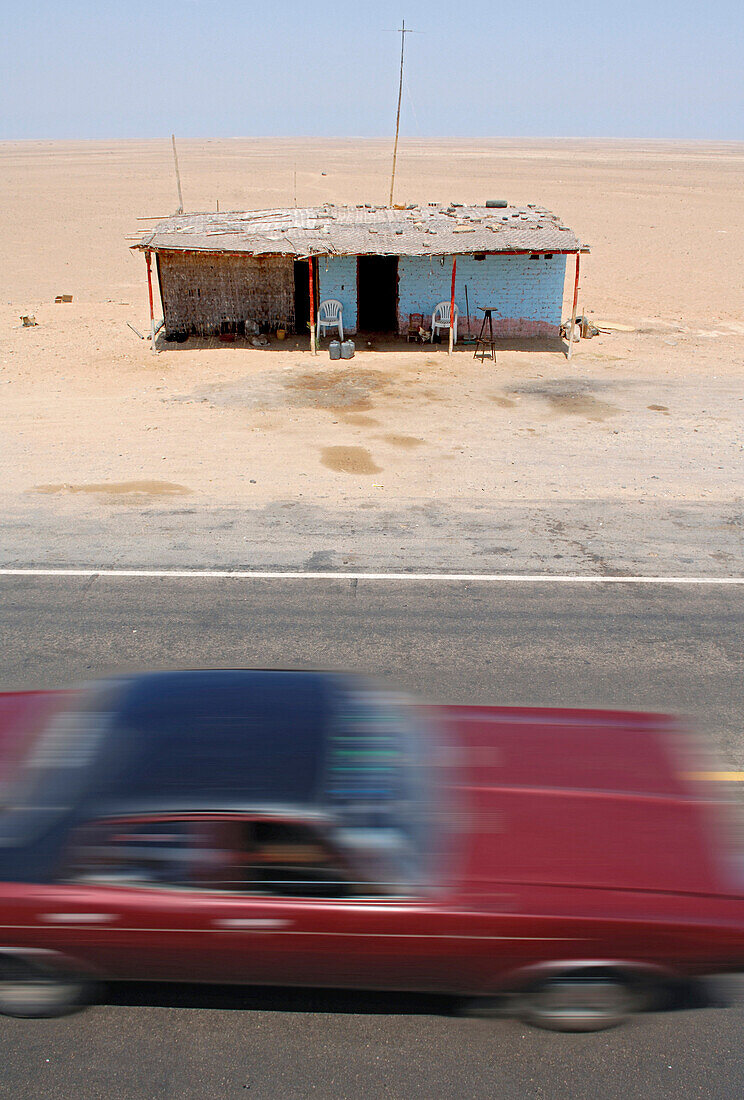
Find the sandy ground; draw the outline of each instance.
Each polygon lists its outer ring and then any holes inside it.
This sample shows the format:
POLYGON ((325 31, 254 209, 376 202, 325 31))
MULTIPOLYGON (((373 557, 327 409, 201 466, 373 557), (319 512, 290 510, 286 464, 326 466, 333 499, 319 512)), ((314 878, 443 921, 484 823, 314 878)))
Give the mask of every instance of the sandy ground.
MULTIPOLYGON (((157 356, 125 324, 146 331, 147 311, 143 258, 129 252, 130 239, 176 205, 172 165, 166 143, 7 143, 0 146, 5 297, 0 304, 3 475, 0 491, 1 563, 317 566, 628 572, 740 572, 744 513, 742 269, 738 252, 744 226, 741 180, 744 146, 511 141, 471 144, 416 142, 404 146, 397 196, 409 200, 508 198, 555 209, 593 248, 582 277, 580 308, 625 329, 582 343, 569 363, 558 345, 505 344, 496 363, 474 363, 472 354, 398 344, 363 347, 348 365, 312 356, 294 339, 264 351, 211 341, 164 345, 157 356), (39 325, 22 329, 18 316, 31 313, 39 325), (72 304, 53 304, 62 292, 74 295, 72 304)), ((298 202, 382 200, 390 151, 383 143, 246 141, 185 142, 180 150, 186 209, 244 208, 291 204, 295 163, 298 202)))

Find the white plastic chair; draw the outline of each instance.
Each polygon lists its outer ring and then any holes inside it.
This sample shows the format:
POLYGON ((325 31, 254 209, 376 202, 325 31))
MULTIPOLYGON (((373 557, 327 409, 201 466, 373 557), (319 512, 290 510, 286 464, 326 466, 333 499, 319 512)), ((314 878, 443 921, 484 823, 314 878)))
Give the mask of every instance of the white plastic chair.
MULTIPOLYGON (((435 308, 432 314, 431 342, 433 343, 434 339, 435 330, 449 330, 450 324, 450 301, 445 302, 440 302, 435 308)), ((455 304, 454 310, 453 329, 453 342, 457 344, 457 324, 459 312, 458 308, 455 304)))
POLYGON ((342 305, 340 301, 336 300, 324 300, 319 307, 317 319, 317 330, 316 337, 319 341, 321 334, 321 327, 325 332, 325 329, 336 327, 338 330, 339 338, 343 343, 344 337, 342 315, 342 305))

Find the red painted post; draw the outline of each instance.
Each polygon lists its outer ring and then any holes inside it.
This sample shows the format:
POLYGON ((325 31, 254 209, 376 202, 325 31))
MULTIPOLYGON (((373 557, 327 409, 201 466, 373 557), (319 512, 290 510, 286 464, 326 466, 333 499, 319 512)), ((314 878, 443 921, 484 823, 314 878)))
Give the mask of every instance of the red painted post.
POLYGON ((573 341, 576 319, 579 281, 580 259, 580 255, 577 251, 576 256, 575 281, 572 308, 571 324, 569 332, 569 339, 567 355, 567 359, 571 359, 573 345, 573 341))
POLYGON ((455 314, 455 292, 456 270, 456 256, 453 256, 452 263, 451 289, 450 308, 449 333, 449 343, 448 354, 451 355, 453 351, 453 347, 454 337, 453 330, 455 314))
POLYGON ((309 283, 309 301, 310 323, 310 349, 312 354, 316 355, 316 332, 314 282, 313 263, 313 256, 308 257, 309 283))
POLYGON ((145 253, 147 270, 149 301, 151 336, 151 350, 156 353, 153 295, 151 265, 151 253, 148 249, 145 253))

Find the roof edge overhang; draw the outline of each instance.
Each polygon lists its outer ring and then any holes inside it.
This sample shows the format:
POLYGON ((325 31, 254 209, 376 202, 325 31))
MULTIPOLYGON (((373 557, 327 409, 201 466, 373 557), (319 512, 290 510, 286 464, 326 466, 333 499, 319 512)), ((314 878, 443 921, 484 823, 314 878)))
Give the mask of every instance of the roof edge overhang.
POLYGON ((563 249, 545 248, 503 249, 476 249, 419 253, 402 251, 385 253, 343 252, 337 250, 313 251, 302 253, 273 250, 262 252, 242 249, 163 246, 140 242, 129 247, 133 251, 152 252, 157 253, 176 252, 182 254, 233 255, 258 257, 263 258, 270 256, 285 257, 297 260, 328 257, 343 258, 370 255, 385 255, 420 259, 454 256, 485 255, 562 255, 589 254, 591 250, 589 245, 579 245, 575 248, 563 249))

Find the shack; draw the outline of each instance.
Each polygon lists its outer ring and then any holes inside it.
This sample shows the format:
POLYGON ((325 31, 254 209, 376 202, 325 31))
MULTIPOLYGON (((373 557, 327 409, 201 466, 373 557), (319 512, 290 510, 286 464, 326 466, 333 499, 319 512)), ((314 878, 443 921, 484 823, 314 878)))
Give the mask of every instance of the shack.
POLYGON ((492 201, 479 207, 454 203, 384 207, 367 204, 223 213, 177 214, 161 221, 134 247, 145 252, 149 274, 154 255, 167 337, 284 330, 307 334, 310 316, 326 298, 342 303, 344 333, 369 332, 406 335, 414 325, 429 326, 436 305, 456 300, 460 336, 478 333, 486 308, 492 309, 494 335, 511 338, 559 336, 567 258, 575 255, 577 280, 580 251, 589 251, 560 219, 539 206, 515 207, 492 201))

